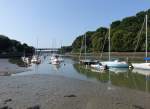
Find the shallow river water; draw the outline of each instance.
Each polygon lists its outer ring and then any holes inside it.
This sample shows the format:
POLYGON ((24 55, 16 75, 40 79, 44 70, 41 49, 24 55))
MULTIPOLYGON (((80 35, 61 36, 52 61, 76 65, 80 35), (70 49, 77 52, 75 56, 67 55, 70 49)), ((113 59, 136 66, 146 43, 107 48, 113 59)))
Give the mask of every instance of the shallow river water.
POLYGON ((130 89, 143 91, 146 92, 150 92, 150 71, 145 70, 133 69, 132 70, 126 69, 111 69, 108 71, 95 72, 90 70, 89 68, 85 68, 85 66, 81 66, 75 61, 70 58, 64 58, 64 62, 59 65, 53 65, 49 63, 50 61, 50 57, 45 58, 47 59, 42 58, 42 63, 38 65, 34 65, 34 63, 31 67, 27 68, 31 70, 24 72, 11 75, 13 76, 32 75, 34 74, 47 75, 47 76, 56 75, 72 78, 83 80, 85 80, 95 82, 108 83, 115 86, 122 87, 130 88, 130 89))

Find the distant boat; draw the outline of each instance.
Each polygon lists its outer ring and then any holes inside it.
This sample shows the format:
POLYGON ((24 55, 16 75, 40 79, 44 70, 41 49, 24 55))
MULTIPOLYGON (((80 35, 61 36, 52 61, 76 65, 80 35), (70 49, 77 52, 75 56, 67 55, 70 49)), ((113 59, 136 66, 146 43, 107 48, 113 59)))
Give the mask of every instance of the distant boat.
POLYGON ((111 61, 110 54, 110 48, 111 50, 110 45, 110 27, 109 29, 109 39, 108 37, 109 41, 109 52, 107 53, 109 53, 108 57, 109 55, 109 60, 107 61, 102 62, 101 61, 102 65, 109 67, 107 68, 113 68, 111 67, 116 68, 128 68, 129 67, 128 63, 124 61, 120 61, 119 59, 112 59, 111 61))
POLYGON ((29 63, 29 58, 27 57, 21 57, 22 61, 26 63, 29 63))
POLYGON ((79 63, 81 63, 85 65, 89 65, 93 68, 97 70, 101 70, 100 69, 102 70, 107 68, 106 67, 99 63, 99 62, 88 59, 87 60, 86 51, 86 32, 85 34, 82 41, 81 49, 79 59, 79 63), (84 41, 84 59, 81 60, 80 57, 81 59, 81 55, 83 43, 84 41))
POLYGON ((146 39, 145 44, 146 44, 145 48, 146 46, 145 50, 146 48, 145 52, 146 58, 143 59, 146 61, 146 62, 144 63, 132 63, 132 65, 134 68, 141 69, 150 70, 150 63, 147 62, 149 60, 150 60, 150 58, 146 56, 148 56, 147 47, 148 49, 147 44, 148 44, 147 37, 147 21, 148 23, 147 19, 148 21, 148 16, 146 14, 144 22, 146 19, 146 39))
POLYGON ((58 59, 56 58, 52 60, 51 59, 51 64, 55 65, 59 65, 60 63, 58 59))
POLYGON ((24 52, 24 56, 21 57, 21 59, 25 64, 30 65, 30 61, 28 57, 25 56, 25 50, 24 52))
POLYGON ((92 64, 91 63, 91 67, 97 70, 103 70, 107 69, 107 67, 102 65, 99 61, 98 63, 92 64))
POLYGON ((51 63, 52 64, 57 65, 64 61, 62 57, 61 57, 57 54, 53 54, 50 59, 51 63))
POLYGON ((30 61, 28 57, 23 57, 25 56, 21 57, 22 60, 25 64, 30 65, 30 61))
MULTIPOLYGON (((35 54, 32 56, 31 63, 40 64, 41 62, 41 60, 37 52, 37 48, 36 50, 35 48, 35 54)), ((38 49, 38 39, 37 41, 37 47, 38 49)))
POLYGON ((87 59, 86 54, 86 32, 85 35, 83 37, 82 44, 81 45, 79 59, 79 63, 84 63, 85 64, 91 60, 87 59), (81 59, 82 51, 83 45, 84 47, 84 59, 81 59))
POLYGON ((41 60, 39 56, 35 55, 34 54, 31 60, 31 63, 40 64, 41 62, 41 60))

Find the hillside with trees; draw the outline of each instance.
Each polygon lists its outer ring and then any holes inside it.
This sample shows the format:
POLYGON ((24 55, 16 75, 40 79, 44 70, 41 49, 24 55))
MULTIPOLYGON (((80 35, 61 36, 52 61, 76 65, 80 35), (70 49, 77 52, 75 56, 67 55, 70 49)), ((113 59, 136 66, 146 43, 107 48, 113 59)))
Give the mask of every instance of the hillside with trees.
MULTIPOLYGON (((144 25, 143 24, 146 14, 148 15, 148 39, 150 39, 149 36, 150 38, 150 8, 149 10, 140 12, 133 16, 127 17, 121 20, 119 20, 112 22, 110 26, 111 28, 111 33, 110 38, 111 36, 111 51, 116 52, 130 52, 135 51, 136 46, 137 46, 137 48, 136 51, 144 51, 145 49, 145 23, 144 25), (139 34, 142 27, 142 24, 144 27, 142 31, 141 32, 140 38, 139 38, 139 34), (139 42, 138 46, 137 45, 137 41, 139 40, 139 42)), ((69 49, 70 51, 75 52, 80 52, 81 45, 85 45, 84 44, 84 36, 86 33, 86 37, 87 51, 90 52, 99 52, 103 50, 104 51, 108 51, 108 28, 104 27, 100 27, 95 31, 89 31, 77 37, 73 42, 71 46, 68 47, 73 49, 69 49)), ((148 50, 150 50, 150 40, 148 41, 148 50)), ((85 46, 81 46, 83 47, 85 46)))
POLYGON ((32 54, 34 50, 34 48, 30 46, 28 46, 28 45, 24 43, 25 44, 21 44, 19 41, 10 39, 6 36, 2 35, 0 35, 0 56, 6 56, 4 55, 10 56, 14 55, 19 56, 23 55, 24 53, 28 54, 32 54))

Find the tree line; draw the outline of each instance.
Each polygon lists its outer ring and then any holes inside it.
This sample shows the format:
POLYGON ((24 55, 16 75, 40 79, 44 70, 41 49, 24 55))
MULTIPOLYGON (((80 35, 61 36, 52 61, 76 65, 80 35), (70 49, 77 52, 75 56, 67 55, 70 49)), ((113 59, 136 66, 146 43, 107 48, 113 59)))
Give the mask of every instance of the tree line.
POLYGON ((26 43, 20 44, 22 43, 16 40, 11 39, 4 35, 0 35, 0 54, 3 55, 7 54, 5 55, 10 54, 32 54, 34 51, 34 47, 30 46, 29 47, 26 43))
MULTIPOLYGON (((145 24, 143 25, 146 13, 148 16, 148 40, 149 38, 148 45, 148 50, 150 50, 150 9, 146 10, 148 11, 142 11, 133 16, 128 17, 124 18, 121 20, 119 20, 112 22, 110 26, 111 30, 110 39, 111 37, 111 51, 116 52, 134 52, 136 47, 136 51, 145 51, 145 24), (138 35, 142 27, 142 25, 144 26, 143 30, 141 32, 140 38, 138 35), (139 42, 137 45, 137 41, 139 40, 139 42)), ((81 48, 84 48, 85 43, 84 38, 84 37, 86 33, 86 44, 87 52, 101 52, 102 50, 106 52, 108 51, 108 28, 106 27, 100 27, 95 31, 87 31, 87 32, 82 35, 78 36, 73 42, 71 46, 62 47, 62 51, 67 52, 80 52, 81 48), (83 45, 82 47, 80 46, 83 45)))

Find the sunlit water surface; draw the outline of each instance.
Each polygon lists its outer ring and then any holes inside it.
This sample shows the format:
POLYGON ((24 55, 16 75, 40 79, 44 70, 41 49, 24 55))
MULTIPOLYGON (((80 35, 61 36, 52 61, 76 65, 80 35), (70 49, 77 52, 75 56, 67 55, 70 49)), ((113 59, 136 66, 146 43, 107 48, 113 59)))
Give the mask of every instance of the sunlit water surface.
POLYGON ((57 75, 66 77, 73 78, 81 80, 85 80, 95 82, 108 83, 112 85, 120 87, 124 87, 136 90, 138 90, 146 92, 150 92, 150 71, 144 70, 135 69, 131 70, 127 69, 110 69, 109 71, 95 72, 91 71, 91 69, 87 68, 84 66, 79 65, 77 62, 69 58, 64 58, 64 62, 59 65, 54 65, 50 64, 50 57, 48 57, 45 59, 43 58, 41 64, 37 65, 33 64, 33 65, 27 69, 32 69, 29 71, 11 75, 14 76, 31 75, 35 74, 46 75, 50 76, 53 75, 57 75))

